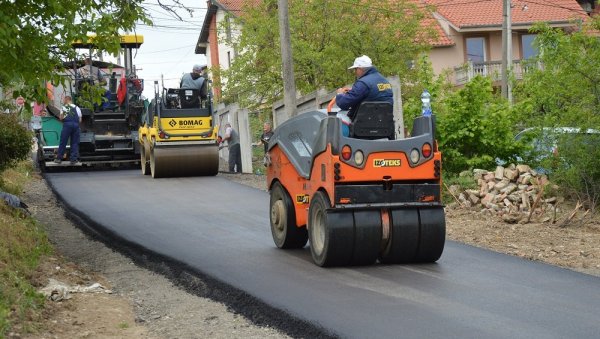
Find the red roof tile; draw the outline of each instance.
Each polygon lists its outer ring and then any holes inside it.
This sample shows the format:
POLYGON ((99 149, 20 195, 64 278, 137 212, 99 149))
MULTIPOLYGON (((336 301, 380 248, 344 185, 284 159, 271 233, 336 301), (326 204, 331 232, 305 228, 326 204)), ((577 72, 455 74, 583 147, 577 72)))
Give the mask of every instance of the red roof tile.
POLYGON ((430 7, 426 6, 425 0, 407 0, 413 3, 421 10, 426 12, 425 17, 420 21, 420 26, 425 29, 432 29, 436 37, 428 38, 428 43, 433 47, 440 47, 453 46, 455 43, 445 32, 438 21, 434 17, 430 7))
MULTIPOLYGON (((501 26, 503 15, 503 0, 424 0, 429 4, 435 6, 437 12, 446 19, 454 26, 458 28, 465 28, 481 26, 501 26)), ((586 13, 575 0, 512 0, 511 20, 513 24, 528 24, 541 21, 550 22, 567 22, 576 19, 585 20, 587 17, 586 13)))
POLYGON ((221 7, 235 15, 238 15, 243 9, 246 4, 251 5, 256 5, 260 4, 263 0, 215 0, 214 3, 218 5, 221 5, 221 7))
POLYGON ((431 46, 436 47, 453 46, 455 43, 445 32, 438 21, 433 17, 433 13, 432 12, 421 21, 421 27, 428 28, 432 28, 436 34, 436 37, 430 41, 431 46))

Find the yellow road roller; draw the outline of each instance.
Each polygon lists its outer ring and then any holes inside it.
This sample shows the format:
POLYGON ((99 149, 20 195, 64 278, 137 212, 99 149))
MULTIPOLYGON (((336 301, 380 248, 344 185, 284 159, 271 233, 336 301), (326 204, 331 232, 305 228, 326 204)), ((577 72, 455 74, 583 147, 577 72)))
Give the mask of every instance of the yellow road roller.
POLYGON ((214 123, 211 98, 209 93, 205 99, 200 95, 201 91, 193 89, 164 88, 160 95, 158 82, 155 82, 155 97, 151 102, 143 117, 143 121, 138 133, 140 145, 141 172, 145 175, 151 175, 155 178, 190 176, 213 176, 218 173, 219 163, 217 134, 218 128, 214 123))

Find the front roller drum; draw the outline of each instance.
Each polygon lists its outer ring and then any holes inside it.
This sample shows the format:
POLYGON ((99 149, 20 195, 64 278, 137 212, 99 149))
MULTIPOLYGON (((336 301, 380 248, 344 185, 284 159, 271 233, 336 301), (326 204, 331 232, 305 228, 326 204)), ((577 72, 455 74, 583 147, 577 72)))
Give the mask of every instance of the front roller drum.
POLYGON ((391 211, 391 223, 389 240, 381 253, 380 260, 382 263, 391 264, 412 263, 419 262, 436 262, 441 256, 445 242, 445 215, 442 207, 424 207, 420 208, 398 209, 391 211))
POLYGON ((420 224, 420 238, 419 247, 415 259, 416 262, 435 262, 441 257, 445 243, 446 226, 445 219, 445 214, 442 207, 434 207, 430 208, 419 208, 420 224))
POLYGON ((169 146, 153 147, 150 154, 150 165, 151 173, 153 178, 193 176, 213 176, 217 174, 219 165, 218 145, 186 145, 184 146, 169 146))
POLYGON ((376 261, 379 255, 382 236, 382 219, 379 211, 375 210, 357 210, 353 212, 354 220, 354 240, 352 264, 355 265, 371 265, 376 261))
POLYGON ((315 263, 320 266, 369 265, 375 262, 379 254, 382 233, 381 218, 378 211, 364 211, 332 209, 326 194, 320 191, 313 196, 310 202, 308 223, 311 253, 315 263))
POLYGON ((310 242, 310 247, 313 260, 319 267, 350 265, 352 259, 352 255, 354 239, 353 218, 352 212, 331 211, 328 197, 323 192, 319 191, 314 194, 310 202, 308 221, 308 230, 310 242))

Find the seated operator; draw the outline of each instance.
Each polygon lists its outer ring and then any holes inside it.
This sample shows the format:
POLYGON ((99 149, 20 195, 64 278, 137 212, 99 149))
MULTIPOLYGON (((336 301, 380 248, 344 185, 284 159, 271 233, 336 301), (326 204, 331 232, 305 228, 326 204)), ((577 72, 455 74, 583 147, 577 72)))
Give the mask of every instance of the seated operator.
POLYGON ((180 86, 181 89, 193 89, 198 90, 200 94, 200 98, 203 100, 207 98, 206 78, 204 72, 207 66, 203 64, 195 64, 192 71, 193 72, 184 74, 181 79, 180 86))
POLYGON ((85 65, 81 67, 77 70, 81 76, 85 79, 91 79, 93 84, 103 85, 107 84, 99 68, 95 66, 93 66, 91 57, 87 57, 85 60, 85 65))
POLYGON ((368 56, 364 55, 356 58, 352 66, 347 69, 353 69, 357 80, 351 88, 347 87, 337 89, 336 102, 337 106, 343 110, 349 110, 348 117, 352 120, 354 120, 358 108, 363 101, 381 101, 393 104, 393 93, 391 85, 378 71, 372 64, 371 60, 368 56))

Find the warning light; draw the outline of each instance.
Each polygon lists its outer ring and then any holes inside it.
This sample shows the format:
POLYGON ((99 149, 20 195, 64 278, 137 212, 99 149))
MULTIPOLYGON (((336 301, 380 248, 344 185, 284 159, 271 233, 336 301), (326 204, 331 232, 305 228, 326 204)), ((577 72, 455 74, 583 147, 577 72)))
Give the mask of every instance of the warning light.
POLYGON ((350 146, 346 145, 342 148, 341 152, 342 158, 347 161, 351 158, 352 152, 352 150, 350 146))

